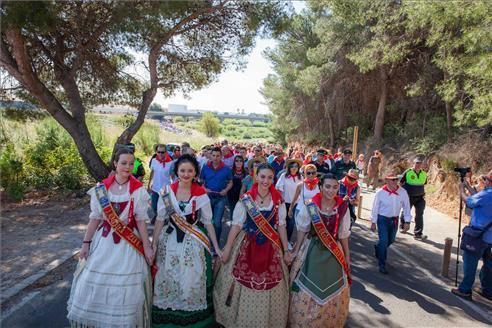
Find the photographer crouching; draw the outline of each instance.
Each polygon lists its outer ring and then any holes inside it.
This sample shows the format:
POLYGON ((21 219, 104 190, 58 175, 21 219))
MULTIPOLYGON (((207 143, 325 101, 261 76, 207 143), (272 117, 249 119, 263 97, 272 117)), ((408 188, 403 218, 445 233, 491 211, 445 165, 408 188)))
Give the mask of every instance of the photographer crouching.
POLYGON ((463 298, 471 300, 472 289, 475 279, 477 266, 480 259, 483 258, 483 265, 480 272, 481 289, 475 291, 488 300, 492 300, 492 203, 492 170, 486 175, 480 177, 484 182, 485 188, 481 191, 470 196, 466 196, 464 182, 460 183, 459 187, 461 198, 465 202, 466 206, 472 209, 470 226, 464 228, 464 238, 468 227, 479 232, 476 236, 481 239, 478 244, 479 246, 474 250, 463 249, 463 263, 464 277, 457 289, 451 289, 452 293, 463 298))

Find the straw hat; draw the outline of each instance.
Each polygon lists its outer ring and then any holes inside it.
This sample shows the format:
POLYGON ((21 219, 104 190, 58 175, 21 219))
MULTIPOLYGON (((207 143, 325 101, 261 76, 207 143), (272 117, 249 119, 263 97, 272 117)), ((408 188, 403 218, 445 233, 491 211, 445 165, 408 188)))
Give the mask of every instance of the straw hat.
POLYGON ((259 163, 265 163, 266 161, 264 157, 259 157, 251 159, 248 162, 248 167, 250 171, 253 170, 253 166, 255 161, 259 163))
POLYGON ((293 158, 290 158, 286 160, 286 168, 290 167, 288 166, 294 163, 298 164, 299 168, 300 169, 303 165, 303 164, 302 160, 293 158))
POLYGON ((358 180, 359 178, 359 171, 355 169, 350 169, 346 175, 349 177, 354 178, 352 179, 358 180))

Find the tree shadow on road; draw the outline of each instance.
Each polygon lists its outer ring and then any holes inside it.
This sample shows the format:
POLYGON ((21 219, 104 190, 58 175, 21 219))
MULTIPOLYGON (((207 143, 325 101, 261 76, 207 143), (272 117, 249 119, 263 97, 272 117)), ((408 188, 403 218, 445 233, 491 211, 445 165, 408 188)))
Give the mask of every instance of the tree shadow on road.
MULTIPOLYGON (((350 242, 351 248, 352 271, 355 278, 352 288, 351 297, 367 304, 376 312, 386 316, 392 314, 382 303, 381 298, 368 291, 366 286, 370 286, 383 293, 392 295, 398 299, 417 304, 425 312, 447 318, 451 321, 455 314, 450 312, 450 308, 459 308, 471 317, 483 323, 491 324, 477 314, 450 293, 450 289, 442 285, 433 283, 429 276, 433 274, 435 278, 441 279, 434 274, 435 268, 421 267, 419 259, 436 257, 436 253, 429 251, 416 243, 409 247, 403 247, 399 250, 405 254, 410 261, 398 255, 391 249, 398 245, 392 245, 389 250, 387 264, 389 275, 383 275, 377 271, 377 261, 373 254, 373 245, 376 241, 376 235, 370 236, 367 228, 358 226, 352 233, 350 242), (411 252, 418 255, 418 257, 410 256, 411 252)), ((406 324, 420 326, 417 318, 408 318, 406 324)), ((384 326, 384 322, 378 322, 377 326, 384 326)))

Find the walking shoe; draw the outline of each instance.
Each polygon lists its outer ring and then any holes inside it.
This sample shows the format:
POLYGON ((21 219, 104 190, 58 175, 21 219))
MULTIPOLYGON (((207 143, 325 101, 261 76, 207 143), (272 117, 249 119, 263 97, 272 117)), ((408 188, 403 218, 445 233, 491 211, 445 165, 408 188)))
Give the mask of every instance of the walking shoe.
POLYGON ((488 300, 488 301, 492 301, 492 296, 490 295, 488 295, 482 292, 484 291, 479 287, 474 287, 476 288, 473 288, 474 293, 475 292, 482 297, 488 300))
POLYGON ((420 234, 416 234, 415 236, 414 234, 414 239, 417 240, 422 240, 422 241, 427 239, 427 235, 420 234))
POLYGON ((470 300, 471 302, 472 298, 472 294, 470 293, 461 292, 458 288, 454 288, 450 291, 454 294, 464 299, 470 300))
POLYGON ((379 272, 383 274, 388 274, 388 272, 385 267, 386 266, 379 266, 379 272))

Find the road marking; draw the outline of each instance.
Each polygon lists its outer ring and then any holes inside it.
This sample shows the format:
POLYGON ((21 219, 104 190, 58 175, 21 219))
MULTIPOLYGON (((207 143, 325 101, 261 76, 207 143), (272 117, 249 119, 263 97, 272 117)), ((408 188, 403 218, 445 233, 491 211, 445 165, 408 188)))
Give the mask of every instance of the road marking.
POLYGON ((14 306, 5 311, 2 312, 2 316, 1 320, 3 321, 4 320, 14 313, 16 311, 26 304, 36 296, 41 293, 39 292, 41 291, 36 291, 29 293, 21 299, 21 301, 14 306))

